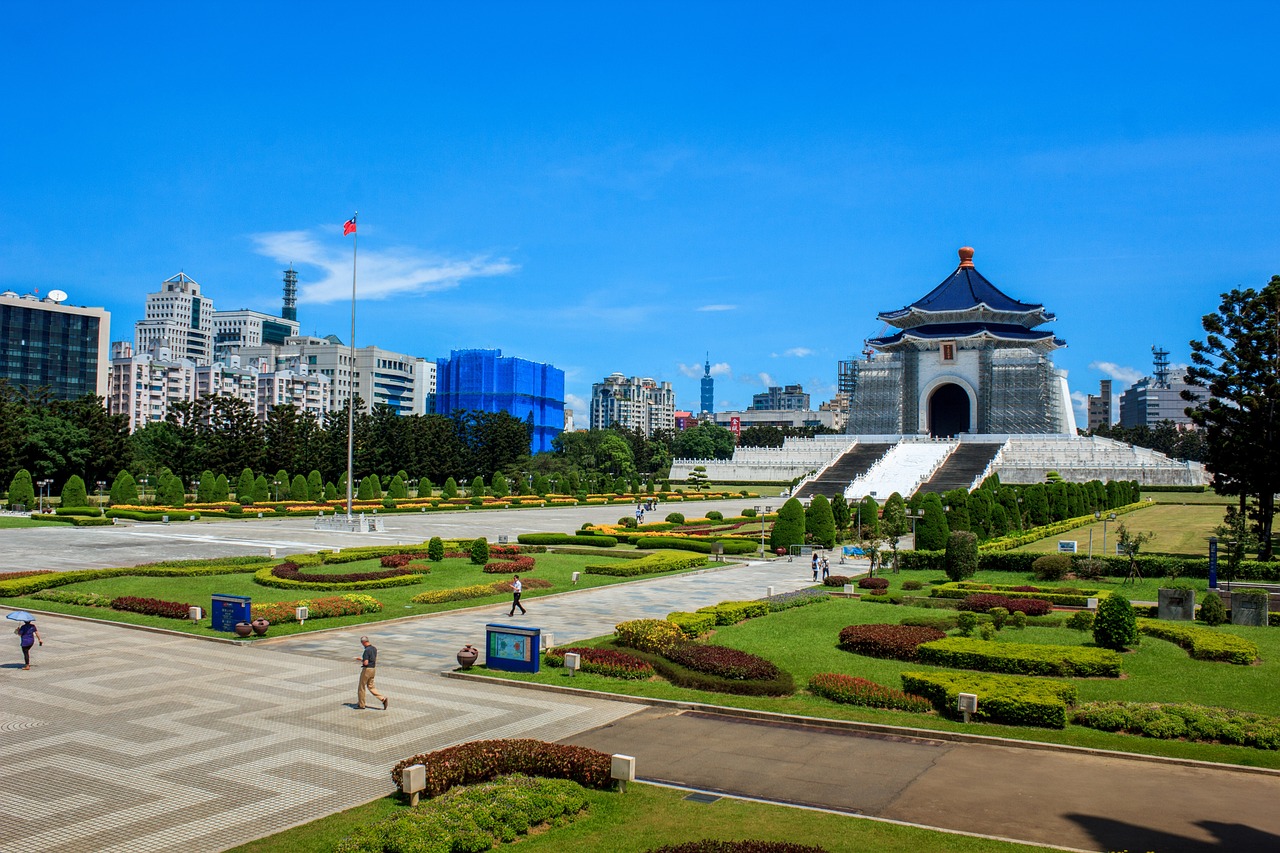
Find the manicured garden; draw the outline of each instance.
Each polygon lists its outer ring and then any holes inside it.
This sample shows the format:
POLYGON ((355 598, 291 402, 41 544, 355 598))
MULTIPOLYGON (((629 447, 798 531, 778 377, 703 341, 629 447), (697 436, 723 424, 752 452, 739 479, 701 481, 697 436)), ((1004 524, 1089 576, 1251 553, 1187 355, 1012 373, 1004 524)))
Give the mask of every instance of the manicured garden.
POLYGON ((686 571, 706 563, 702 555, 674 552, 645 555, 630 549, 573 548, 573 553, 548 552, 538 546, 507 549, 493 545, 489 558, 478 565, 469 554, 472 542, 456 542, 430 559, 428 545, 356 549, 334 554, 296 555, 279 559, 237 558, 74 572, 0 573, 0 599, 9 606, 150 626, 208 636, 229 637, 210 625, 210 601, 214 594, 250 596, 255 618, 262 615, 272 623, 266 636, 279 636, 461 608, 509 602, 511 574, 522 573, 525 598, 616 583, 644 574, 686 571), (187 617, 188 604, 202 607, 204 618, 194 625, 187 617), (303 602, 310 608, 309 619, 299 625, 293 609, 303 602))
MULTIPOLYGON (((708 632, 698 641, 748 654, 775 667, 794 684, 794 693, 702 686, 678 673, 672 679, 659 662, 654 676, 621 679, 582 668, 571 680, 563 668, 551 665, 536 675, 506 674, 502 677, 654 698, 734 706, 782 713, 1037 740, 1107 749, 1280 768, 1280 692, 1275 691, 1280 629, 1137 619, 1141 639, 1120 654, 1101 647, 1088 628, 1092 615, 1055 611, 1046 616, 956 611, 956 600, 921 600, 940 607, 894 606, 889 597, 866 594, 862 599, 832 598, 814 606, 791 608, 711 629, 683 614, 673 614, 673 628, 708 632), (997 721, 963 724, 954 710, 956 692, 979 692, 981 710, 991 711, 997 721), (930 696, 934 710, 928 713, 911 712, 912 694, 930 696), (1001 718, 999 705, 1013 698, 1009 715, 1001 718), (1263 716, 1261 721, 1214 708, 1263 716), (916 634, 895 636, 899 625, 916 634)), ((645 626, 644 642, 635 642, 638 623, 624 623, 615 635, 578 645, 621 652, 655 663, 654 648, 670 630, 645 626)), ((903 581, 925 582, 907 594, 920 597, 951 582, 931 573, 902 573, 888 578, 891 592, 901 593, 903 581)), ((1006 583, 1023 580, 1007 573, 993 573, 1006 583)), ((1124 595, 1117 595, 1117 608, 1128 605, 1124 595)))

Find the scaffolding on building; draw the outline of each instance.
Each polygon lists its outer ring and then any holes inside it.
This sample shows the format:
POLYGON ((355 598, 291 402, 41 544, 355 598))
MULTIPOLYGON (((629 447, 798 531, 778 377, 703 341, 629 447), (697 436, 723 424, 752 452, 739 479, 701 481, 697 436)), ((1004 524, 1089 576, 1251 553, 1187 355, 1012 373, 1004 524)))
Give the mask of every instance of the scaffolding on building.
POLYGON ((904 364, 898 353, 876 355, 865 361, 841 362, 841 391, 848 387, 849 410, 845 432, 852 434, 874 434, 878 435, 899 434, 903 432, 903 408, 904 364))
POLYGON ((997 349, 989 352, 989 375, 984 383, 988 390, 985 401, 981 401, 980 415, 985 415, 986 427, 979 423, 979 432, 998 434, 1044 434, 1056 432, 1060 418, 1058 395, 1054 393, 1055 374, 1052 362, 1045 356, 1028 349, 997 349))

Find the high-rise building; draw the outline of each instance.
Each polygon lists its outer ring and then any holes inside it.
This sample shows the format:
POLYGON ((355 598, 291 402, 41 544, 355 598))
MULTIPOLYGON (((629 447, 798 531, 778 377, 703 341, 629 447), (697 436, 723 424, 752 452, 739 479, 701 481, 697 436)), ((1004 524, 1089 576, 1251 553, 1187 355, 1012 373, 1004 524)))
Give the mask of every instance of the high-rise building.
POLYGON ((111 351, 110 386, 107 401, 107 409, 112 415, 121 414, 127 416, 130 432, 139 429, 150 423, 163 421, 174 404, 181 402, 193 402, 197 397, 196 365, 189 359, 175 358, 171 350, 157 341, 152 342, 150 349, 144 353, 136 353, 128 341, 113 342, 111 351))
POLYGON ((752 410, 785 411, 791 410, 802 411, 810 409, 810 395, 804 392, 802 385, 796 384, 783 387, 773 386, 769 387, 766 392, 753 395, 752 410))
POLYGON ((1093 431, 1101 427, 1109 427, 1112 422, 1112 380, 1100 380, 1100 389, 1098 395, 1087 395, 1087 418, 1088 430, 1093 431))
POLYGON ((161 290, 147 295, 144 318, 135 324, 134 350, 139 353, 150 352, 154 343, 167 348, 175 359, 191 360, 197 366, 211 364, 214 357, 213 300, 200 294, 200 285, 184 273, 180 273, 162 282, 161 290))
POLYGON ((456 410, 503 411, 532 424, 531 453, 551 451, 553 439, 564 430, 565 422, 564 391, 564 372, 550 365, 502 355, 501 350, 467 349, 451 351, 449 359, 436 359, 436 386, 433 409, 438 414, 450 414, 456 410))
POLYGON ((708 414, 714 413, 714 380, 711 375, 710 368, 709 353, 708 351, 704 369, 704 374, 701 380, 701 413, 708 414))
POLYGON ((53 399, 70 400, 90 394, 106 397, 109 387, 109 349, 110 315, 105 309, 80 307, 63 304, 66 294, 56 290, 42 298, 34 294, 22 296, 11 290, 0 294, 0 377, 14 387, 33 391, 46 387, 53 399))
POLYGON ((215 311, 212 316, 213 332, 213 360, 227 363, 230 355, 237 354, 242 347, 257 347, 265 345, 283 345, 288 338, 297 336, 299 332, 299 322, 247 309, 226 311, 215 311))
POLYGON ((593 384, 590 418, 591 429, 604 429, 616 423, 627 429, 639 429, 649 438, 656 430, 675 430, 675 398, 670 382, 659 382, 650 378, 626 377, 620 373, 613 373, 600 382, 593 384))
POLYGON ((1119 415, 1120 425, 1127 428, 1142 426, 1153 427, 1167 419, 1180 427, 1188 427, 1193 423, 1185 411, 1191 404, 1182 399, 1181 392, 1188 389, 1195 393, 1203 393, 1202 389, 1180 382, 1171 380, 1168 359, 1168 351, 1152 346, 1154 366, 1153 375, 1143 378, 1129 388, 1120 396, 1119 415))

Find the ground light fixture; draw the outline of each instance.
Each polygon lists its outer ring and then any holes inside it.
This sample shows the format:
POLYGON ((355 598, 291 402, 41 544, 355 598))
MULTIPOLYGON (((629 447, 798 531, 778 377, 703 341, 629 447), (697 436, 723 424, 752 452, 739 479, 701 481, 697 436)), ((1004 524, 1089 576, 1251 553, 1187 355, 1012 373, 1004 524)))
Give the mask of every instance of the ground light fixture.
POLYGON ((978 698, 976 694, 970 693, 958 693, 957 708, 963 715, 963 720, 967 725, 970 721, 971 715, 976 714, 978 706, 978 698))
POLYGON ((564 664, 569 673, 569 677, 574 677, 577 670, 581 668, 581 657, 579 653, 567 652, 564 656, 564 664))

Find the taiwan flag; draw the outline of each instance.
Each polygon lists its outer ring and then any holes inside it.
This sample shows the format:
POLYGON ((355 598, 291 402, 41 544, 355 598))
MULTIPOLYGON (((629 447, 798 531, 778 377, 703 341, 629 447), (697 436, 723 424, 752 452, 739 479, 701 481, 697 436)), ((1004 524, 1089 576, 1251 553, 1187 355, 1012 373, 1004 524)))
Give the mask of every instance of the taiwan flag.
POLYGON ((356 232, 357 230, 356 218, 354 216, 343 224, 343 232, 344 236, 349 235, 356 232))

